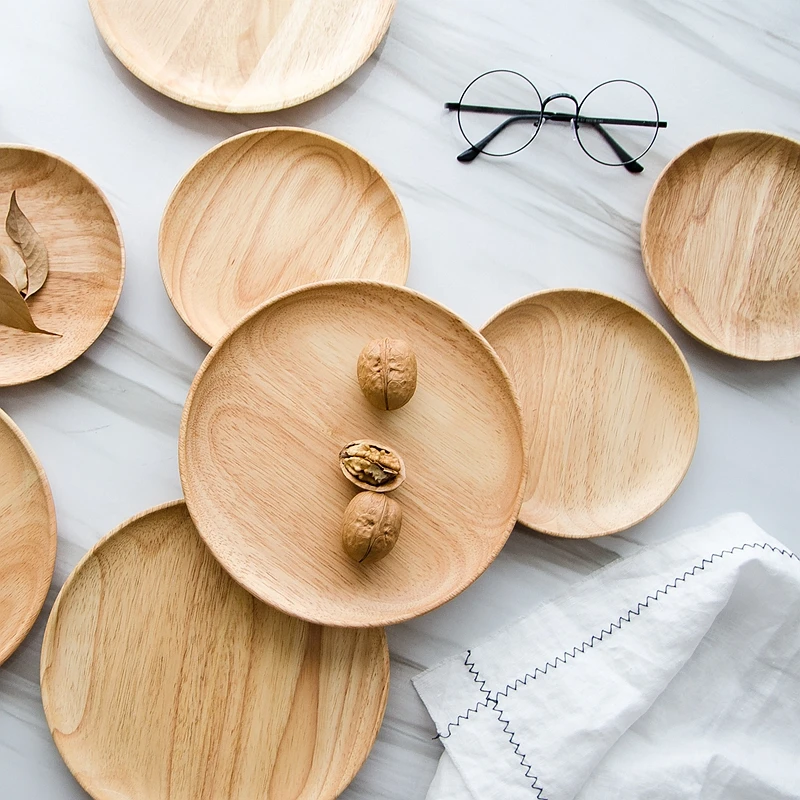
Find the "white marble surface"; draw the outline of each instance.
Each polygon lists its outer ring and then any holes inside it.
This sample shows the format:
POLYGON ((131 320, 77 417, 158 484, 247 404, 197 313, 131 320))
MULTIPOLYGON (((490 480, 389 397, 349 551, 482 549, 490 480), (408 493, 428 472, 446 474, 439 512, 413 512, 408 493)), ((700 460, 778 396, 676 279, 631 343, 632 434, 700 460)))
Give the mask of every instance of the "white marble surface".
POLYGON ((617 294, 654 314, 677 339, 694 371, 701 399, 701 433, 695 461, 679 491, 657 515, 623 535, 584 542, 559 541, 517 530, 496 563, 467 592, 433 614, 389 630, 393 672, 388 712, 376 748, 345 798, 423 798, 441 750, 429 721, 408 680, 415 672, 464 647, 621 554, 724 512, 741 509, 790 547, 800 548, 797 508, 800 470, 800 373, 797 362, 755 365, 720 356, 684 336, 656 301, 643 272, 638 247, 639 223, 647 193, 660 169, 679 150, 704 135, 732 128, 761 128, 800 137, 800 4, 793 0, 411 0, 400 0, 387 40, 349 83, 302 107, 270 115, 239 117, 197 111, 162 97, 129 75, 100 41, 84 0, 0 0, 0 139, 54 150, 86 171, 105 190, 120 218, 128 252, 128 274, 118 311, 107 332, 78 363, 39 383, 0 391, 0 404, 28 435, 51 479, 59 520, 59 551, 55 578, 44 613, 20 650, 0 670, 0 799, 86 798, 63 765, 46 728, 38 689, 38 660, 44 621, 61 583, 86 549, 115 525, 137 512, 180 495, 175 446, 181 407, 194 372, 207 351, 174 313, 161 284, 156 253, 159 220, 170 190, 189 165, 210 146, 245 129, 274 124, 304 125, 338 136, 361 150, 379 166, 397 189, 408 215, 414 245, 409 285, 450 306, 477 327, 508 301, 543 287, 586 286, 617 294), (586 158, 564 128, 545 128, 533 146, 512 159, 456 163, 461 142, 443 107, 477 73, 495 67, 516 68, 531 76, 544 92, 564 90, 580 95, 605 78, 630 77, 649 87, 668 122, 639 177, 597 165, 586 158))

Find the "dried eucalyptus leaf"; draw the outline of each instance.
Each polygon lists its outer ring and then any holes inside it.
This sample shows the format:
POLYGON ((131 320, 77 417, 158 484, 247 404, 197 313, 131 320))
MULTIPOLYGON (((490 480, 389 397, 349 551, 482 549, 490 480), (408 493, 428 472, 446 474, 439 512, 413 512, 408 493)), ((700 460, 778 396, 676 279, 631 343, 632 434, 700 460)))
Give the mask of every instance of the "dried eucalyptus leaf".
POLYGON ((14 248, 0 244, 0 275, 8 280, 11 284, 15 286, 20 294, 24 294, 26 290, 28 281, 26 264, 21 256, 14 248))
POLYGON ((57 336, 59 335, 38 328, 33 321, 28 306, 15 287, 5 277, 0 276, 0 324, 23 331, 35 333, 40 333, 57 336))
POLYGON ((41 238, 20 208, 16 199, 16 190, 11 195, 10 205, 6 221, 6 231, 10 238, 19 246, 27 268, 27 284, 26 297, 30 297, 41 288, 47 278, 49 270, 49 260, 46 246, 41 238))

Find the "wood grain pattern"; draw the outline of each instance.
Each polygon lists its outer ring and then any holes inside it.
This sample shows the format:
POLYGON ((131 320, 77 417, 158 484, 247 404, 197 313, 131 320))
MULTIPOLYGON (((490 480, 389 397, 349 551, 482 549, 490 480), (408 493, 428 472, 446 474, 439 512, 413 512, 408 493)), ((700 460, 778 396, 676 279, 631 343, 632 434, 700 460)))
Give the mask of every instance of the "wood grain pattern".
POLYGON ((520 397, 527 429, 529 466, 527 489, 518 521, 534 529, 553 535, 578 538, 602 535, 625 529, 649 516, 669 498, 683 479, 693 457, 698 434, 698 404, 692 375, 676 344, 654 320, 620 300, 593 291, 566 289, 538 293, 519 300, 499 313, 482 330, 508 369, 520 397))
POLYGON ((753 131, 736 131, 705 138, 682 153, 667 166, 652 189, 642 223, 642 256, 649 280, 666 308, 689 333, 708 345, 730 355, 753 360, 775 360, 800 357, 800 143, 775 134, 753 131))
POLYGON ((255 600, 224 573, 198 536, 183 502, 165 505, 134 518, 100 542, 78 565, 63 587, 47 625, 42 652, 41 682, 45 713, 56 744, 77 781, 97 800, 254 800, 322 800, 339 796, 365 760, 379 729, 387 697, 389 673, 388 651, 383 630, 323 629, 289 617, 255 600))
POLYGON ((318 623, 356 627, 388 624, 408 619, 439 606, 467 587, 491 563, 511 532, 521 503, 525 472, 521 412, 507 374, 483 338, 447 309, 410 290, 378 283, 342 281, 317 284, 280 296, 250 316, 212 350, 194 381, 184 412, 179 443, 179 466, 187 504, 203 538, 232 577, 257 596, 284 611, 318 623), (342 476, 337 457, 343 445, 362 438, 377 441, 399 453, 405 461, 407 481, 391 495, 403 506, 403 525, 397 545, 384 560, 366 567, 351 561, 342 550, 340 529, 344 511, 357 490, 342 476), (391 412, 376 410, 362 394, 356 376, 357 359, 366 341, 386 336, 408 340, 418 359, 418 383, 415 395, 405 407, 391 412))
POLYGON ((327 91, 347 79, 371 55, 387 31, 397 0, 237 0, 88 0, 98 29, 114 54, 133 74, 156 90, 183 103, 212 110, 242 113, 272 111, 302 103, 327 91))
POLYGON ((44 603, 51 581, 55 564, 57 536, 55 509, 47 480, 41 465, 21 432, 6 414, 0 410, 0 665, 13 653, 30 630, 44 603))
POLYGON ((177 311, 194 332, 211 345, 259 304, 291 288, 328 279, 359 278, 402 284, 407 278, 410 256, 409 232, 400 202, 381 174, 353 149, 333 138, 299 128, 269 128, 246 133, 228 140, 208 152, 187 172, 172 194, 164 214, 159 239, 159 260, 166 290, 177 311))
MULTIPOLYGON (((0 326, 0 387, 32 381, 56 372, 84 353, 105 328, 117 305, 124 277, 124 252, 119 225, 111 208, 99 188, 73 166, 55 155, 23 146, 1 145, 0 150, 0 215, 4 223, 12 191, 16 189, 18 203, 46 244, 50 265, 48 281, 29 301, 30 312, 38 327, 61 334, 57 337, 25 332, 0 326)), ((4 225, 0 223, 0 243, 13 247, 4 225)))

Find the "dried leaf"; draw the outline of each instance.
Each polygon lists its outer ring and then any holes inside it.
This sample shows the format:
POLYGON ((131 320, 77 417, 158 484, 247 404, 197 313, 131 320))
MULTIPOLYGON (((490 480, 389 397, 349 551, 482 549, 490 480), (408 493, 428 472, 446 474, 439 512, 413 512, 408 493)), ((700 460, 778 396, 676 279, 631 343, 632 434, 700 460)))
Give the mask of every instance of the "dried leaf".
POLYGON ((28 306, 15 287, 5 277, 0 276, 0 324, 27 332, 48 334, 57 336, 59 335, 38 328, 33 321, 28 306))
POLYGON ((20 294, 24 294, 26 290, 28 281, 26 264, 23 259, 14 248, 0 244, 0 276, 5 277, 11 284, 15 286, 20 294))
POLYGON ((49 270, 49 260, 46 246, 41 238, 25 215, 20 209, 16 199, 16 191, 11 194, 10 205, 6 221, 6 231, 10 238, 19 246, 27 268, 27 275, 28 279, 26 297, 30 297, 41 288, 47 278, 49 270))

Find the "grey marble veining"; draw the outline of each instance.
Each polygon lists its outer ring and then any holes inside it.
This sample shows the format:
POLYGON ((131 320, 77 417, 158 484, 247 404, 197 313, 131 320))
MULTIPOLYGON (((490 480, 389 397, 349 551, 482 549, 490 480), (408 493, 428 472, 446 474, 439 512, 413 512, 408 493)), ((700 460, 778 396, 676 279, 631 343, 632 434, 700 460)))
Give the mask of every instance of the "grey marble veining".
POLYGON ((51 149, 76 163, 104 188, 121 221, 128 255, 128 272, 117 316, 85 357, 56 375, 29 386, 0 390, 0 404, 24 430, 48 471, 59 517, 59 550, 55 578, 44 612, 22 647, 0 670, 0 799, 86 798, 60 760, 44 722, 38 686, 38 659, 44 622, 60 585, 89 546, 132 514, 180 495, 176 449, 181 410, 189 385, 208 349, 182 324, 163 290, 156 259, 160 215, 176 181, 206 149, 233 134, 264 125, 290 124, 315 128, 343 139, 371 158, 397 190, 410 220, 413 253, 409 283, 479 325, 507 303, 538 288, 581 285, 614 293, 652 313, 676 337, 695 374, 701 403, 701 432, 696 458, 683 484, 661 511, 629 532, 597 541, 559 541, 518 529, 492 567, 466 592, 436 612, 389 630, 393 672, 389 706, 377 746, 344 798, 423 799, 441 750, 428 717, 409 682, 411 676, 554 596, 612 560, 726 511, 743 510, 790 547, 800 548, 797 507, 800 466, 800 373, 797 362, 753 365, 716 354, 684 335, 660 306, 647 283, 639 254, 639 223, 648 190, 668 160, 697 138, 731 128, 759 128, 800 137, 800 4, 790 0, 567 0, 551 3, 526 0, 400 0, 389 34, 374 56, 343 86, 294 110, 242 117, 198 111, 162 97, 133 78, 107 51, 83 2, 1 0, 3 24, 0 28, 0 139, 51 149), (580 97, 602 80, 628 76, 651 89, 667 122, 639 177, 595 164, 584 155, 566 127, 545 128, 530 147, 508 160, 479 159, 466 167, 454 159, 463 147, 454 118, 442 109, 476 74, 500 66, 528 74, 544 93, 569 90, 580 97))

